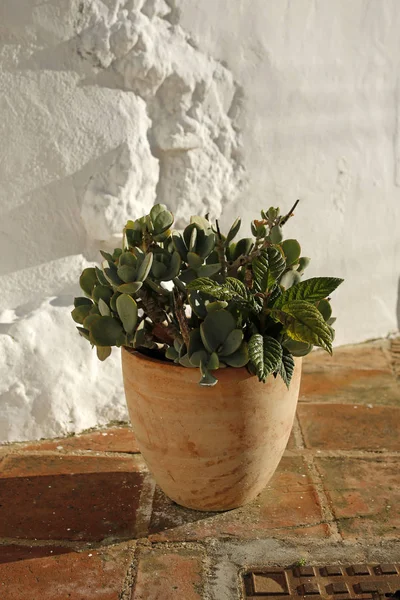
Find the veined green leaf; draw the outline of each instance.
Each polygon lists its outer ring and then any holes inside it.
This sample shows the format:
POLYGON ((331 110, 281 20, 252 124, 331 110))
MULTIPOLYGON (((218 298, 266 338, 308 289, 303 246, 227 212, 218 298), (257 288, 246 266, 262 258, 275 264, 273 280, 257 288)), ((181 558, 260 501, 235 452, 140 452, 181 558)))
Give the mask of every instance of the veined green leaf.
POLYGON ((312 303, 325 298, 331 294, 343 281, 342 279, 330 277, 316 277, 298 283, 287 290, 276 300, 274 307, 278 308, 294 300, 305 300, 308 302, 312 303))
POLYGON ((263 336, 257 333, 252 335, 248 344, 248 348, 249 358, 260 381, 265 382, 268 375, 276 371, 279 367, 281 363, 283 353, 281 344, 275 339, 269 336, 263 336))
POLYGON ((319 346, 332 353, 332 333, 315 305, 303 300, 293 300, 277 308, 274 306, 271 312, 272 316, 282 323, 285 327, 287 335, 292 339, 297 341, 304 342, 319 346))
POLYGON ((293 375, 295 364, 292 354, 285 348, 283 348, 283 352, 282 359, 279 369, 279 373, 288 389, 293 375))

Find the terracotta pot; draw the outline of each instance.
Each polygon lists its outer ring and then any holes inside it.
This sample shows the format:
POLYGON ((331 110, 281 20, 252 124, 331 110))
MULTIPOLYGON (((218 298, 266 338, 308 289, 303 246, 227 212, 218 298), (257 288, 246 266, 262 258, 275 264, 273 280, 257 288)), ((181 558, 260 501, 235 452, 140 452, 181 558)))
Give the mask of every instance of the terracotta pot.
POLYGON ((218 370, 218 382, 216 386, 208 388, 198 386, 199 369, 192 369, 153 359, 122 348, 122 364, 126 397, 130 417, 139 448, 158 485, 174 502, 189 508, 207 511, 220 511, 236 508, 253 500, 267 484, 276 469, 284 451, 291 431, 297 404, 301 372, 301 359, 296 359, 296 368, 288 391, 280 377, 269 376, 265 384, 261 383, 244 368, 229 368, 218 370))

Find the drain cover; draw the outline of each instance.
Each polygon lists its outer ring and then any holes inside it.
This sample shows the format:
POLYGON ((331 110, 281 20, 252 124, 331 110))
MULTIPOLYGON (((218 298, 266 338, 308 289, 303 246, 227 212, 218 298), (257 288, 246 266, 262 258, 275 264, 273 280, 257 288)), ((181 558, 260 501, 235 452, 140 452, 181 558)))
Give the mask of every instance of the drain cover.
POLYGON ((305 598, 309 600, 327 599, 342 600, 364 599, 383 600, 392 597, 400 598, 400 565, 390 564, 371 565, 361 564, 355 564, 346 566, 338 565, 312 566, 298 566, 286 569, 275 567, 245 573, 244 578, 245 591, 247 600, 281 600, 305 598))

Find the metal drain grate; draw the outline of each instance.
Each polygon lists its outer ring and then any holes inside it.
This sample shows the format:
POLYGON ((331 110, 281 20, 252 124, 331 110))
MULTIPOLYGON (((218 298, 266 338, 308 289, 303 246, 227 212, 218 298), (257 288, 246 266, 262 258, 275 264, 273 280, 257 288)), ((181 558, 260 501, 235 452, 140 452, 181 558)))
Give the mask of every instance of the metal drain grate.
POLYGON ((312 566, 298 566, 286 569, 278 567, 270 567, 262 570, 252 571, 244 574, 244 583, 247 600, 288 600, 286 599, 297 600, 301 597, 310 600, 326 599, 343 600, 356 600, 361 599, 384 600, 391 597, 400 598, 400 565, 390 564, 371 565, 361 564, 355 564, 346 566, 338 565, 312 566))

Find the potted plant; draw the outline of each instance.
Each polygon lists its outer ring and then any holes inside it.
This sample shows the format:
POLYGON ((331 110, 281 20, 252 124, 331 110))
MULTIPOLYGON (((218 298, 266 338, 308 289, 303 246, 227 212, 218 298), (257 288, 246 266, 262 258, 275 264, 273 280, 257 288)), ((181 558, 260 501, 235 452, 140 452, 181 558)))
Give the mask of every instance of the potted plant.
POLYGON ((234 241, 241 226, 241 219, 236 219, 226 236, 221 233, 218 221, 214 227, 207 217, 194 216, 182 233, 172 230, 174 218, 165 205, 154 205, 148 215, 127 223, 123 232, 122 246, 111 253, 102 252, 103 266, 84 269, 79 283, 86 296, 75 299, 72 315, 80 334, 97 348, 99 360, 108 358, 112 346, 121 347, 124 384, 131 422, 141 452, 157 482, 167 495, 181 505, 202 510, 227 510, 249 502, 262 490, 276 469, 288 441, 296 409, 301 372, 301 357, 310 352, 313 346, 319 346, 331 353, 334 334, 329 296, 343 280, 329 277, 300 280, 310 259, 301 256, 300 244, 294 239, 283 239, 282 229, 298 203, 287 214, 281 216, 279 208, 271 208, 251 223, 252 236, 234 241))

